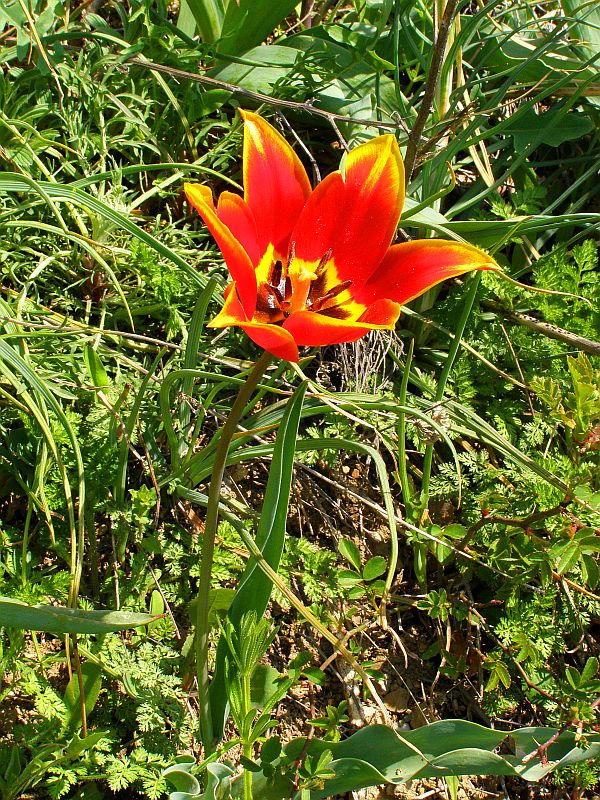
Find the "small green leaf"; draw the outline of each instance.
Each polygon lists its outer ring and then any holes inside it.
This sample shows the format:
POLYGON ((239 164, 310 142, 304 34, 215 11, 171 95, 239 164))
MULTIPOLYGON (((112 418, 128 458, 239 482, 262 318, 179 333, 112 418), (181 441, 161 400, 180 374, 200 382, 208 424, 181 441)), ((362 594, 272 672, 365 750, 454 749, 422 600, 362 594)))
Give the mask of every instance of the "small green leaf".
POLYGON ((270 764, 278 758, 282 749, 282 745, 280 740, 277 736, 273 736, 266 739, 262 746, 260 753, 261 762, 264 764, 270 764))
POLYGON ((581 676, 577 669, 570 666, 566 666, 566 676, 568 681, 573 689, 577 690, 580 686, 581 682, 581 676))
POLYGON ((362 583, 362 577, 356 572, 352 570, 340 570, 337 574, 337 579, 340 586, 344 588, 352 588, 358 584, 362 583))
POLYGON ((586 663, 584 668, 581 674, 581 683, 586 683, 597 675, 599 662, 595 656, 589 658, 586 663))
POLYGON ((308 667, 303 670, 303 674, 310 682, 321 686, 325 685, 327 681, 327 677, 323 671, 317 667, 308 667))
POLYGON ((356 600, 361 598, 366 595, 366 591, 365 586, 359 585, 351 588, 348 592, 348 598, 351 600, 356 600))
POLYGON ((367 561, 363 570, 363 576, 364 580, 369 581, 373 580, 381 575, 386 571, 387 565, 386 559, 381 556, 374 556, 367 561))
POLYGON ((361 561, 360 553, 355 542, 347 538, 342 538, 339 542, 338 549, 343 558, 345 558, 356 570, 360 571, 361 561))
POLYGON ((94 349, 92 345, 85 345, 83 352, 84 359, 87 370, 94 388, 103 390, 109 388, 109 382, 107 373, 97 353, 94 349))
POLYGON ((593 590, 596 588, 600 579, 600 569, 595 558, 585 553, 582 557, 580 567, 581 565, 582 574, 585 584, 593 590))
MULTIPOLYGON (((154 617, 160 618, 163 614, 165 610, 165 606, 163 598, 161 594, 158 590, 153 590, 150 602, 150 614, 154 617)), ((158 625, 158 619, 157 621, 149 624, 148 627, 148 632, 152 631, 158 625)))
POLYGON ((576 542, 570 542, 565 548, 561 554, 556 566, 556 571, 561 575, 571 570, 578 561, 581 556, 581 551, 576 542))

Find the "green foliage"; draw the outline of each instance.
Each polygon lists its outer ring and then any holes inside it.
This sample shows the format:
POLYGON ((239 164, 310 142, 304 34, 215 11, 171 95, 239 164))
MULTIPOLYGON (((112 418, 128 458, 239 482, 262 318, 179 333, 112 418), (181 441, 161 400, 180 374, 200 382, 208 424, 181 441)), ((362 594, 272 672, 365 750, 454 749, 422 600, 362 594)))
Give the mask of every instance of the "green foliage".
MULTIPOLYGON (((0 3, 0 559, 0 672, 9 732, 0 742, 0 797, 99 797, 109 792, 152 798, 238 796, 251 775, 255 798, 307 800, 434 772, 394 733, 370 726, 353 735, 354 708, 338 697, 341 655, 332 664, 326 693, 319 641, 247 555, 248 536, 256 537, 281 579, 330 631, 377 680, 390 681, 403 653, 444 696, 473 691, 497 730, 487 732, 460 721, 407 732, 407 738, 455 775, 466 758, 472 771, 539 778, 549 765, 533 754, 548 729, 515 733, 516 753, 502 746, 504 717, 565 728, 549 763, 595 756, 597 669, 600 376, 598 356, 510 321, 514 311, 596 342, 600 339, 600 276, 595 232, 598 225, 598 11, 584 0, 464 6, 452 30, 405 206, 407 235, 457 237, 490 249, 519 287, 495 273, 484 274, 464 331, 457 329, 472 285, 443 285, 411 305, 399 325, 416 343, 410 366, 397 341, 376 361, 373 341, 366 350, 323 350, 321 362, 335 366, 325 386, 294 406, 294 425, 281 422, 298 377, 286 366, 272 370, 246 410, 232 450, 212 575, 211 635, 227 653, 227 701, 236 727, 210 760, 191 765, 196 750, 193 626, 206 497, 219 426, 257 348, 240 332, 213 333, 202 325, 218 309, 227 271, 205 228, 181 198, 184 179, 240 191, 241 126, 234 107, 255 107, 250 91, 271 95, 301 143, 299 157, 327 173, 339 163, 340 147, 391 130, 405 149, 423 101, 438 29, 432 2, 315 3, 302 21, 296 2, 182 0, 177 21, 170 4, 145 0, 76 6, 45 0, 0 3), (337 448, 356 444, 364 480, 345 483, 337 448), (403 516, 397 574, 381 502, 403 516), (61 640, 46 631, 77 631, 83 695, 70 640, 71 678, 61 640), (323 508, 313 508, 294 460, 328 477, 314 478, 323 508), (399 401, 405 369, 406 463, 398 463, 399 401), (141 67, 140 59, 212 79, 212 86, 141 67), (281 718, 292 721, 294 738, 311 721, 318 735, 283 745, 281 718), (437 404, 441 377, 457 330, 463 341, 437 404), (245 751, 238 765, 220 763, 237 743, 245 751), (273 446, 277 427, 286 429, 285 443, 273 446), (449 192, 448 162, 457 176, 449 192), (399 478, 387 494, 386 474, 399 478), (286 514, 291 482, 294 513, 286 514)), ((561 766, 554 780, 576 794, 597 782, 596 759, 561 766)), ((308 359, 301 368, 311 378, 325 373, 308 359)), ((276 122, 274 108, 265 102, 259 110, 276 122)))

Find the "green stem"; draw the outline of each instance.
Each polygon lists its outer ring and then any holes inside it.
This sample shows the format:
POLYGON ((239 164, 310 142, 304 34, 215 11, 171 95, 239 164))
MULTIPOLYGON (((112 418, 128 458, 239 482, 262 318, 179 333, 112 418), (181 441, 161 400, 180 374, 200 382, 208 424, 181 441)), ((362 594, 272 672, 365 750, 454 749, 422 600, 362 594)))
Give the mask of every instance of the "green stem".
POLYGON ((214 739, 209 694, 208 655, 209 651, 209 599, 215 539, 218 525, 218 511, 221 488, 229 447, 239 421, 252 393, 272 360, 271 354, 264 352, 255 364, 241 388, 227 419, 223 425, 215 453, 213 470, 209 491, 201 554, 196 623, 196 656, 199 708, 200 732, 205 751, 205 757, 214 751, 214 739))
MULTIPOLYGON (((251 709, 251 693, 250 674, 245 673, 241 675, 242 689, 242 706, 244 710, 244 729, 246 725, 247 716, 251 709)), ((244 766, 243 784, 244 782, 244 800, 253 800, 252 783, 252 772, 244 766)), ((246 739, 250 739, 250 726, 245 730, 239 732, 244 737, 243 748, 243 753, 246 758, 252 760, 253 752, 252 742, 246 739)))
POLYGON ((434 43, 426 82, 421 103, 409 137, 404 162, 407 186, 410 181, 416 163, 421 137, 432 107, 439 78, 443 68, 443 62, 452 23, 458 4, 458 0, 447 0, 434 43))
MULTIPOLYGON (((405 510, 405 517, 411 517, 411 498, 410 485, 408 475, 406 457, 406 415, 405 410, 399 410, 398 417, 397 431, 398 451, 398 470, 405 510)), ((409 341, 406 357, 405 366, 400 389, 399 398, 399 402, 401 409, 406 408, 406 397, 414 347, 414 338, 409 341)))
MULTIPOLYGON (((481 272, 475 272, 470 279, 469 289, 450 349, 439 380, 434 402, 438 403, 443 400, 446 386, 460 346, 462 337, 472 310, 481 276, 481 272)), ((423 466, 423 475, 421 487, 421 507, 424 514, 428 506, 430 479, 433 455, 433 445, 428 445, 425 451, 423 466)))

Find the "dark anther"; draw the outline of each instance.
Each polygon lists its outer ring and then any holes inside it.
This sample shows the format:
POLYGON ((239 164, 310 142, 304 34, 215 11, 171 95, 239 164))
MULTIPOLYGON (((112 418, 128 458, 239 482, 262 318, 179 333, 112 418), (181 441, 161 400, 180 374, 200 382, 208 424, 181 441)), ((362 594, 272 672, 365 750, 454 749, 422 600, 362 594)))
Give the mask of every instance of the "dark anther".
POLYGON ((353 281, 351 280, 347 280, 331 288, 326 294, 318 298, 312 303, 311 310, 316 311, 320 311, 325 303, 337 296, 352 285, 353 281))
POLYGON ((279 305, 282 305, 281 304, 284 300, 282 293, 277 285, 272 285, 269 287, 273 294, 277 299, 279 305))
POLYGON ((279 260, 272 266, 271 273, 269 282, 272 287, 279 287, 280 282, 281 282, 283 266, 281 261, 279 260))

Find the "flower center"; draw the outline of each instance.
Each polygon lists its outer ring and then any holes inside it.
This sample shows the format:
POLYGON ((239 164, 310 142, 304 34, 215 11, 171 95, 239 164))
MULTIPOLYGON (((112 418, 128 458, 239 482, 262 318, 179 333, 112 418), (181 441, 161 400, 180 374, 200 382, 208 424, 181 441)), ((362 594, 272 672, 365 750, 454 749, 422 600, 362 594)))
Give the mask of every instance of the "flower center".
POLYGON ((332 257, 331 248, 322 257, 316 266, 296 261, 294 243, 292 243, 286 265, 280 260, 274 261, 267 274, 267 280, 259 285, 256 310, 254 318, 258 321, 273 324, 282 324, 291 313, 305 310, 337 317, 343 319, 348 316, 339 302, 339 296, 353 284, 352 280, 346 280, 327 289, 329 271, 326 268, 332 257))

